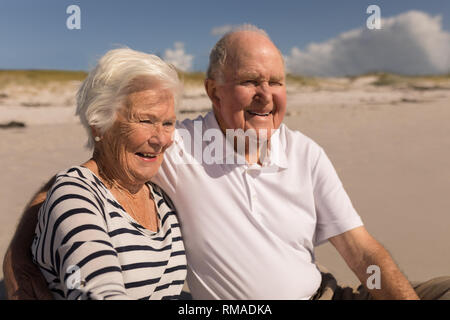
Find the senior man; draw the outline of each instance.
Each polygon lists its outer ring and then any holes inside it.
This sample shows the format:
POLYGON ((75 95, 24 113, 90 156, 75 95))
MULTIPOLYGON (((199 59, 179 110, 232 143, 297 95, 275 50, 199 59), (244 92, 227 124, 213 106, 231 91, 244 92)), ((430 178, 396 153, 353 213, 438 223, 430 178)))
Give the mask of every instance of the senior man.
MULTIPOLYGON (((179 123, 172 148, 166 151, 166 158, 155 180, 169 195, 178 211, 188 260, 188 283, 194 299, 327 299, 335 298, 418 299, 418 295, 397 267, 388 253, 365 229, 333 167, 322 148, 298 131, 292 131, 282 123, 286 110, 286 94, 284 64, 282 55, 263 30, 248 27, 228 33, 216 44, 211 53, 205 88, 213 106, 213 111, 203 117, 179 123), (339 288, 329 274, 321 274, 314 261, 314 247, 328 240, 332 243, 362 283, 366 285, 368 266, 375 265, 381 269, 381 288, 354 292, 339 288), (244 140, 244 148, 238 149, 235 144, 244 140), (227 138, 229 132, 234 133, 231 139, 227 138), (256 140, 256 148, 250 147, 256 140)), ((35 209, 31 208, 24 215, 6 257, 4 265, 9 295, 16 291, 16 297, 46 297, 38 276, 30 276, 31 283, 22 280, 36 271, 24 252, 30 244, 35 224, 35 209), (13 271, 12 264, 21 270, 13 271)), ((426 292, 430 287, 417 287, 418 292, 426 292)), ((38 206, 42 193, 31 204, 38 206)), ((436 293, 430 298, 437 298, 444 293, 436 293)))

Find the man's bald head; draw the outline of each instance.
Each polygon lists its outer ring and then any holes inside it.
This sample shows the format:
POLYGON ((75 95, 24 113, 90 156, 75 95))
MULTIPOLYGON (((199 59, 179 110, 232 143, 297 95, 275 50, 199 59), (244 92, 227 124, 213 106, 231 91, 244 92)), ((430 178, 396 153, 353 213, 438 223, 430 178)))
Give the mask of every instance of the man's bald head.
POLYGON ((253 42, 266 42, 269 46, 273 46, 278 51, 284 64, 284 60, 282 55, 278 48, 274 45, 267 33, 262 29, 260 29, 253 25, 247 24, 236 28, 224 35, 215 45, 211 51, 207 73, 207 79, 213 79, 222 83, 223 77, 224 67, 227 61, 231 60, 237 56, 235 55, 241 55, 246 53, 245 50, 253 42))

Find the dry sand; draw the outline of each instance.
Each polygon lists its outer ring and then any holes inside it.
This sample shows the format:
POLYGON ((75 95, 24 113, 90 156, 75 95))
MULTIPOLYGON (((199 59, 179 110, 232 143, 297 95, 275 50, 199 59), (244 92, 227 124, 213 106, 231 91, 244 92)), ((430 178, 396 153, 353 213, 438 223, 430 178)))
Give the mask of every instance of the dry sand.
MULTIPOLYGON (((335 166, 352 201, 368 229, 391 253, 403 272, 413 281, 425 280, 432 277, 450 274, 450 92, 447 88, 419 90, 371 86, 368 78, 353 82, 351 87, 341 85, 345 80, 334 79, 333 85, 323 88, 289 88, 288 103, 288 114, 284 121, 290 128, 300 130, 323 146, 335 166)), ((86 137, 83 129, 74 116, 74 106, 48 105, 44 107, 26 107, 10 99, 0 104, 0 124, 14 120, 26 123, 26 128, 0 129, 0 165, 2 169, 0 188, 0 256, 4 255, 24 206, 36 190, 53 174, 69 166, 82 163, 91 155, 84 147, 86 137)), ((344 282, 356 284, 357 280, 331 245, 326 244, 316 249, 316 258, 344 282)), ((179 119, 193 117, 209 108, 210 103, 200 88, 186 92, 183 110, 178 113, 179 119)), ((0 280, 4 274, 0 268, 0 280)), ((72 101, 68 96, 63 101, 72 101)))

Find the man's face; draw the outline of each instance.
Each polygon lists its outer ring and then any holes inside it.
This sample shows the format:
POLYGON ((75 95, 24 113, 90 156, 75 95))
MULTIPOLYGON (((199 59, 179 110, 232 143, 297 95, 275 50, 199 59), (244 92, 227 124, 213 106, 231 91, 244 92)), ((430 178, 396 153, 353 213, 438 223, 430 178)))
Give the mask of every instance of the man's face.
POLYGON ((218 99, 213 99, 215 114, 222 131, 229 129, 254 129, 259 134, 261 129, 265 129, 269 138, 282 122, 286 111, 286 95, 284 65, 279 52, 269 39, 253 33, 239 37, 238 41, 230 45, 231 56, 227 58, 223 71, 223 82, 215 81, 215 95, 218 99))

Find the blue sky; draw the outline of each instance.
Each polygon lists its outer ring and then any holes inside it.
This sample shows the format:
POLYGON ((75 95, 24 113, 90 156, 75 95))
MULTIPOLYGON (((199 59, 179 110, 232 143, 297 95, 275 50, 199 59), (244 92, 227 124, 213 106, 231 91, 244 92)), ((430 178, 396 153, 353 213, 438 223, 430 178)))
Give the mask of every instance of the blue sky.
POLYGON ((394 16, 412 10, 419 10, 432 16, 442 15, 442 31, 450 33, 450 0, 402 0, 390 1, 343 0, 267 1, 263 0, 189 1, 144 1, 134 0, 124 1, 86 0, 82 1, 50 0, 0 0, 0 69, 59 69, 86 70, 94 65, 95 61, 106 51, 119 45, 125 45, 138 50, 163 55, 166 50, 174 47, 174 42, 182 42, 186 53, 193 56, 191 70, 205 70, 207 63, 208 53, 219 37, 210 33, 213 28, 228 25, 235 25, 248 22, 265 29, 284 54, 288 54, 293 47, 303 50, 312 42, 320 43, 338 36, 342 32, 365 26, 367 17, 366 8, 371 4, 377 4, 381 9, 382 18, 394 16), (74 3, 81 8, 81 30, 68 30, 66 26, 67 13, 66 8, 74 3))

